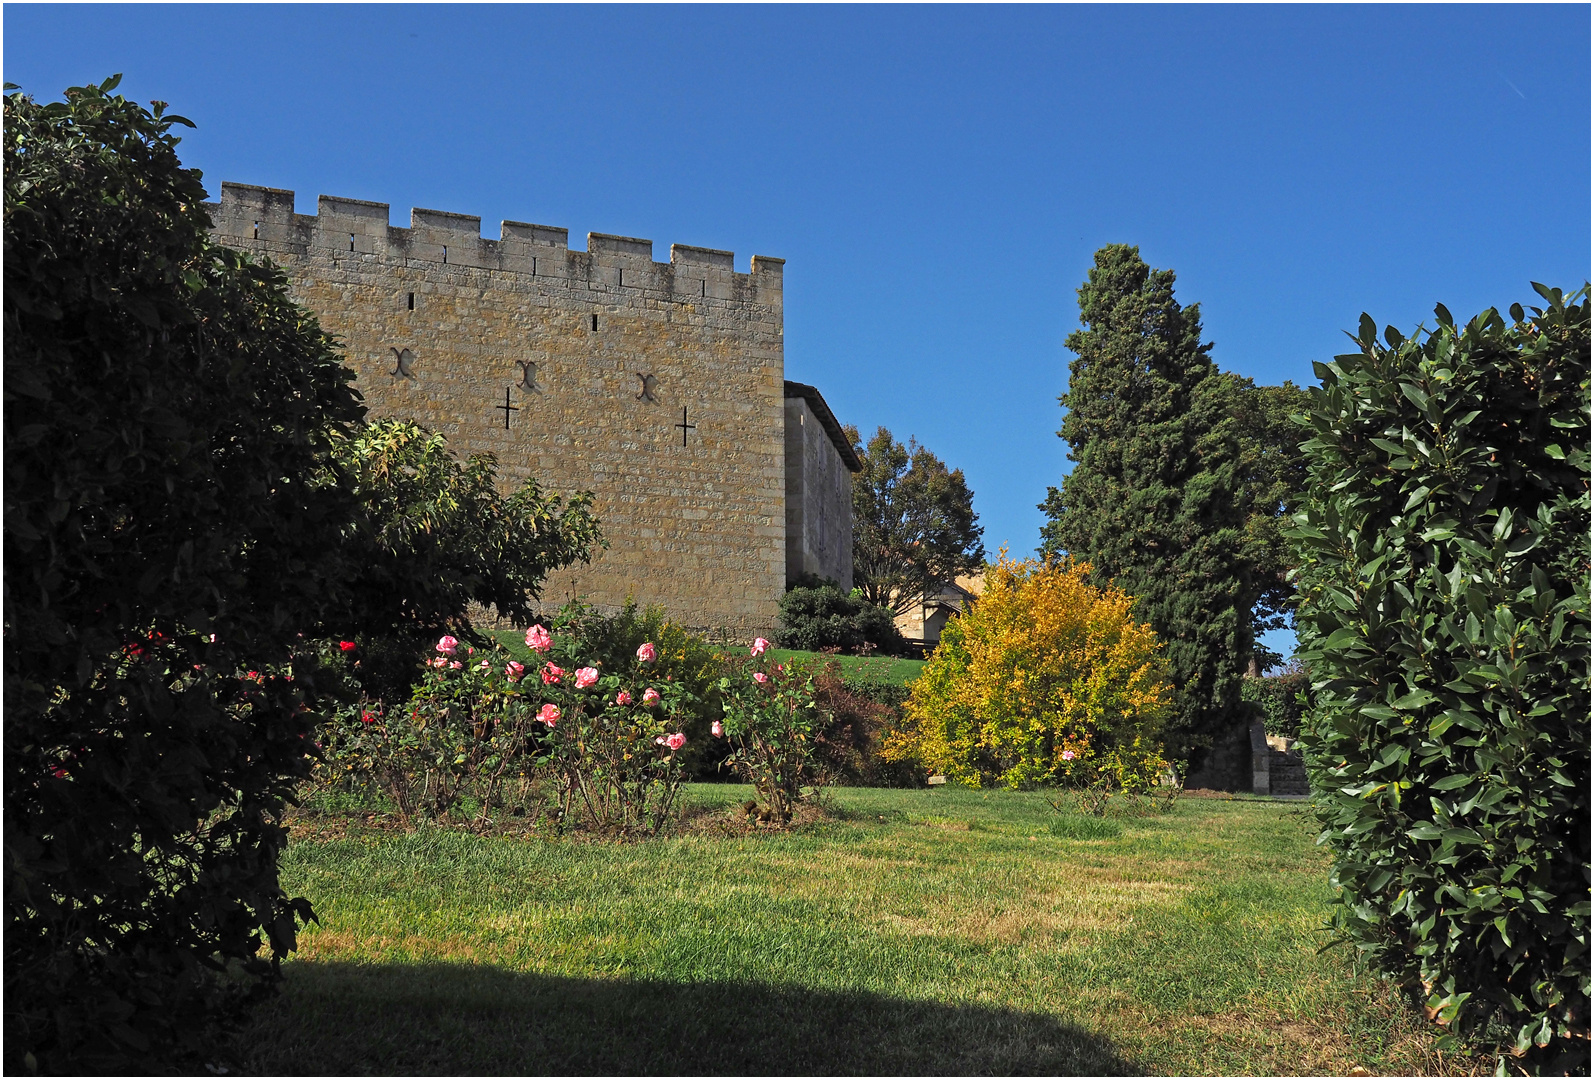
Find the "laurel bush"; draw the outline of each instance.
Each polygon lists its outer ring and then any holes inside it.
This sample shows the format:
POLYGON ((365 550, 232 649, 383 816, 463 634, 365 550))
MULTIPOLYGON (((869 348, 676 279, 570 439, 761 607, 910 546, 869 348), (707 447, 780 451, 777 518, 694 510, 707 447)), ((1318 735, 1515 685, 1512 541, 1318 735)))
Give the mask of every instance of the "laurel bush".
POLYGON ((1589 1043, 1590 705, 1589 563, 1589 307, 1587 287, 1572 296, 1537 285, 1544 307, 1511 307, 1509 322, 1493 309, 1458 325, 1441 305, 1436 329, 1409 339, 1362 316, 1356 351, 1315 367, 1323 385, 1311 394, 1308 492, 1292 533, 1300 555, 1300 655, 1312 672, 1316 708, 1303 733, 1326 844, 1334 851, 1338 932, 1387 973, 1420 994, 1430 1016, 1453 1032, 1492 1041, 1524 1068, 1587 1072, 1589 1043))

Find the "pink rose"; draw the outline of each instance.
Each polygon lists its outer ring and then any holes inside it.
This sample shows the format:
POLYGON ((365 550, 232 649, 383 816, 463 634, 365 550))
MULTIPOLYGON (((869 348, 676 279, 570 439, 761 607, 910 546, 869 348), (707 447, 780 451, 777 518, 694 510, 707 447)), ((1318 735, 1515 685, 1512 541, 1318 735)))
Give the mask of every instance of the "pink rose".
POLYGON ((541 677, 543 682, 548 685, 559 684, 561 677, 564 673, 564 669, 560 668, 551 662, 545 664, 541 672, 541 677))
POLYGON ((757 683, 762 684, 767 683, 768 677, 764 672, 753 672, 753 678, 757 683))
POLYGON ((655 688, 649 687, 644 692, 642 700, 643 704, 650 707, 657 704, 661 698, 655 688))
POLYGON ((770 644, 765 638, 757 637, 753 643, 750 651, 752 656, 761 656, 768 648, 770 644))
POLYGON ((485 659, 479 663, 479 668, 482 670, 488 670, 491 665, 489 660, 485 659))
POLYGON ((525 637, 525 643, 527 647, 537 652, 547 652, 551 647, 551 636, 546 628, 539 624, 531 626, 527 631, 525 637))
POLYGON ((656 649, 653 643, 647 642, 638 648, 637 653, 637 658, 643 662, 653 662, 656 658, 657 654, 656 649))
POLYGON ((450 662, 449 666, 451 669, 458 670, 462 669, 463 665, 461 661, 455 661, 450 662))
POLYGON ((453 655, 457 649, 458 643, 454 637, 449 635, 444 635, 439 640, 436 646, 437 651, 445 655, 453 655))
POLYGON ((1062 752, 1061 756, 1064 761, 1071 761, 1076 757, 1075 752, 1071 750, 1066 750, 1062 752))
POLYGON ((505 673, 511 681, 517 681, 524 676, 524 666, 517 661, 511 660, 506 666, 505 673))
POLYGON ((711 734, 715 737, 723 737, 724 732, 722 723, 718 720, 711 723, 711 734))
POLYGON ((663 746, 665 743, 665 736, 661 735, 660 736, 656 736, 654 740, 657 745, 663 746))
POLYGON ((686 738, 683 733, 671 733, 664 742, 672 752, 678 750, 686 743, 686 738))
POLYGON ((622 706, 626 706, 631 704, 632 698, 628 690, 622 690, 617 694, 616 703, 622 706))
POLYGON ((576 672, 575 683, 576 687, 580 689, 584 689, 591 686, 598 680, 599 674, 595 668, 591 667, 582 667, 576 672))
POLYGON ((560 718, 561 713, 558 707, 551 703, 545 703, 541 708, 538 714, 537 719, 544 723, 548 728, 552 729, 560 718))

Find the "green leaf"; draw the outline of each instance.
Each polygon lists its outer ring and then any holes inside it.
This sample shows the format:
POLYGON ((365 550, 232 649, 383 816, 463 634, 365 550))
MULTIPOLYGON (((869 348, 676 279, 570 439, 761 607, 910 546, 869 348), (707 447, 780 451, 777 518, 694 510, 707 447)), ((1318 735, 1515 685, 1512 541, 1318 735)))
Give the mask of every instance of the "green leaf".
POLYGON ((1412 711, 1434 702, 1438 699, 1429 691, 1422 689, 1417 689, 1393 702, 1394 709, 1405 711, 1412 711))

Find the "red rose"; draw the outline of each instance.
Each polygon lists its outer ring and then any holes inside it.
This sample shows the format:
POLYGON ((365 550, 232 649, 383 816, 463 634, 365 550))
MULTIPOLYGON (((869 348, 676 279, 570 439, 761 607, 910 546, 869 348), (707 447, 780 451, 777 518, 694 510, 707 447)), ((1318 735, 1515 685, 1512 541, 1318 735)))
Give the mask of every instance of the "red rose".
POLYGON ((349 641, 340 641, 339 644, 340 650, 345 652, 354 650, 357 646, 355 642, 349 641))

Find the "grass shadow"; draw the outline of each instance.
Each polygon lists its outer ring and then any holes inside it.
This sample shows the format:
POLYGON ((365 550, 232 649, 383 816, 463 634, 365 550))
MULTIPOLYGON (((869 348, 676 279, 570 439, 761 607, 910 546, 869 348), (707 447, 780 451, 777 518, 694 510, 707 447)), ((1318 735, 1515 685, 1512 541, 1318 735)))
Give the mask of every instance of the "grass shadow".
POLYGON ((855 992, 832 992, 740 982, 672 982, 554 977, 465 964, 361 964, 299 960, 286 965, 284 993, 261 1009, 240 1042, 245 1072, 264 1075, 739 1074, 743 1075, 958 1074, 1138 1075, 1144 1071, 1122 1056, 1109 1041, 1048 1015, 984 1006, 928 1003, 855 992))

